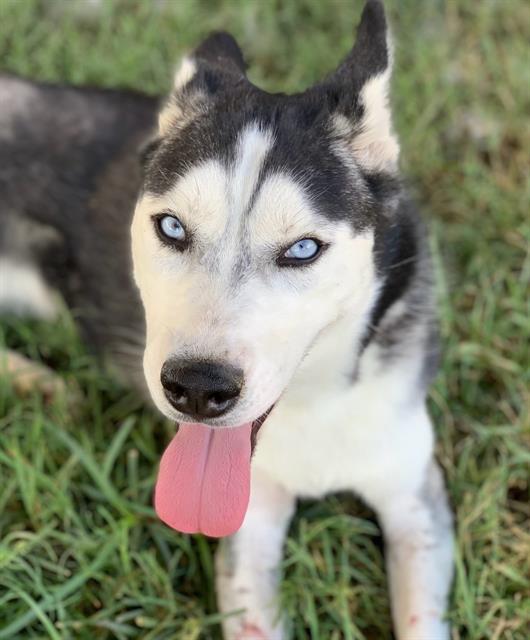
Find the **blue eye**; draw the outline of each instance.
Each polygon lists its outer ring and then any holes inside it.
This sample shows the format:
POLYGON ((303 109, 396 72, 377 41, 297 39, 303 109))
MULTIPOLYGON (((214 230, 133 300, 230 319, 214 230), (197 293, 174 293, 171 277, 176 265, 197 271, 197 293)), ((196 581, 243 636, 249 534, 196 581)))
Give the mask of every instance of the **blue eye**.
POLYGON ((186 240, 186 233, 180 221, 173 215, 166 214, 157 217, 156 222, 161 235, 173 241, 182 242, 186 240))
POLYGON ((280 258, 279 261, 280 265, 285 265, 296 266, 297 264, 301 264, 311 262, 321 253, 322 246, 319 242, 311 238, 303 238, 295 243, 287 249, 280 258))

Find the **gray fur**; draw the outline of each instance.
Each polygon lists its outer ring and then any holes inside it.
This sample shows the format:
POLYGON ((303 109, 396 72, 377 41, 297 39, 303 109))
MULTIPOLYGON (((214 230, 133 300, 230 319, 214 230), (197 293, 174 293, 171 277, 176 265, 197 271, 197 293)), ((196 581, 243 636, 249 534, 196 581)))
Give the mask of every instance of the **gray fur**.
POLYGON ((50 285, 61 293, 78 320, 84 336, 95 351, 110 355, 118 369, 135 385, 144 387, 141 360, 144 338, 143 312, 130 273, 129 227, 135 201, 142 180, 138 148, 154 129, 158 104, 156 100, 129 92, 67 88, 31 82, 10 76, 0 76, 0 95, 10 95, 8 108, 0 108, 0 130, 3 140, 0 151, 0 256, 12 256, 31 265, 44 276, 50 285))

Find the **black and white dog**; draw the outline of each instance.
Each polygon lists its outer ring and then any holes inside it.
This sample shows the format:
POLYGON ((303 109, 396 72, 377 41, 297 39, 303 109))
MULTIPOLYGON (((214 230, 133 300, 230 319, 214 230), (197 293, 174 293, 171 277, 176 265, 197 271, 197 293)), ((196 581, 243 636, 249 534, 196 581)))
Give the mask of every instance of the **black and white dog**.
POLYGON ((154 501, 159 516, 177 530, 224 537, 217 556, 218 599, 221 612, 245 611, 225 619, 225 638, 285 638, 288 630, 276 608, 277 573, 285 534, 298 496, 319 497, 335 491, 352 490, 377 511, 386 539, 395 630, 399 639, 439 640, 449 637, 444 616, 452 572, 452 526, 441 474, 433 456, 433 431, 424 401, 436 367, 437 341, 430 264, 424 231, 398 177, 398 143, 392 128, 388 94, 392 57, 382 3, 368 0, 353 49, 334 73, 302 94, 267 94, 247 81, 242 53, 230 35, 214 34, 180 65, 170 97, 160 111, 154 138, 157 101, 137 94, 39 85, 4 75, 0 82, 0 260, 2 308, 52 315, 56 307, 53 290, 59 290, 77 314, 88 341, 111 356, 131 383, 142 388, 141 357, 149 394, 161 412, 181 425, 161 460, 154 501), (128 261, 132 210, 133 269, 128 261), (146 140, 141 168, 136 150, 146 140), (133 271, 145 314, 130 276, 133 271))

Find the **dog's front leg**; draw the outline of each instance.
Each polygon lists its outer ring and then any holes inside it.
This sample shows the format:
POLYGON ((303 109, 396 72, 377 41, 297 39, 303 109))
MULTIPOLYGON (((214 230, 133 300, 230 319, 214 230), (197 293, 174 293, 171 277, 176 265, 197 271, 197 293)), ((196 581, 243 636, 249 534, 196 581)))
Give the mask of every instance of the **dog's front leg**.
POLYGON ((294 497, 272 481, 261 471, 253 468, 250 504, 242 527, 236 534, 221 542, 216 557, 216 583, 218 604, 221 612, 227 616, 223 622, 224 640, 281 640, 285 637, 277 600, 279 573, 285 535, 294 507, 294 497))
POLYGON ((453 570, 453 550, 452 517, 448 506, 442 474, 434 460, 428 468, 421 490, 414 494, 392 494, 375 506, 381 521, 385 537, 387 563, 390 580, 392 611, 398 640, 448 640, 449 628, 444 618, 453 570))

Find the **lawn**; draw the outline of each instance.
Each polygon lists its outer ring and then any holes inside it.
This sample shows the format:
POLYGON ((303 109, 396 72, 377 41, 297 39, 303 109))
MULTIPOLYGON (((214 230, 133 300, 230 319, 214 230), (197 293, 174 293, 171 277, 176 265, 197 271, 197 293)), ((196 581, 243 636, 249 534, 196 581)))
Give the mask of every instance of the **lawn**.
MULTIPOLYGON (((444 348, 442 367, 429 397, 439 438, 438 456, 445 470, 457 524, 456 574, 450 610, 453 640, 527 640, 530 636, 530 185, 528 171, 530 92, 530 4, 522 0, 396 0, 388 3, 397 45, 393 103, 403 148, 402 166, 429 219, 436 268, 444 348)), ((212 580, 214 543, 204 538, 178 535, 158 522, 150 504, 157 462, 171 431, 169 426, 99 369, 80 341, 67 313, 54 325, 5 319, 0 326, 0 342, 54 366, 82 399, 74 405, 60 400, 48 406, 36 395, 20 401, 6 380, 0 380, 0 638, 195 639, 220 638, 212 580)), ((333 68, 348 49, 362 3, 348 0, 230 0, 107 1, 96 14, 84 2, 20 0, 0 0, 0 69, 35 78, 80 84, 131 87, 151 93, 164 93, 178 57, 212 29, 226 28, 237 36, 252 64, 251 78, 271 90, 299 90, 333 68)), ((282 598, 297 640, 382 639, 391 637, 381 538, 371 513, 354 499, 343 496, 301 505, 286 546, 282 598)))

